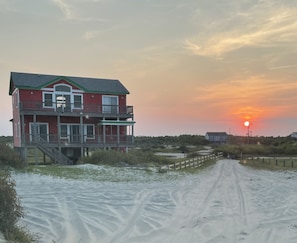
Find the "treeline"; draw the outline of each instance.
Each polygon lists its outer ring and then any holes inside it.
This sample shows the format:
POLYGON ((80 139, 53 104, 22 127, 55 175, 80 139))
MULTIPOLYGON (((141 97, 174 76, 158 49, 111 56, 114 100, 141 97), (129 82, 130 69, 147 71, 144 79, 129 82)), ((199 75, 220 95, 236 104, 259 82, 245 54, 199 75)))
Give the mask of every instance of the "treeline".
POLYGON ((291 144, 296 142, 296 139, 292 138, 288 136, 284 137, 262 136, 254 136, 256 137, 249 136, 251 137, 243 136, 237 136, 229 135, 228 138, 228 144, 236 145, 249 144, 259 144, 269 146, 278 146, 286 144, 291 144))
POLYGON ((227 144, 223 145, 218 145, 209 143, 205 138, 205 136, 199 135, 181 135, 179 136, 163 136, 153 137, 145 136, 135 137, 135 146, 140 148, 144 150, 155 150, 161 148, 165 148, 169 145, 174 146, 180 151, 189 152, 187 146, 203 146, 208 145, 214 147, 218 151, 223 151, 225 155, 229 154, 234 155, 238 157, 243 153, 245 154, 277 156, 282 155, 291 155, 289 156, 297 155, 297 140, 293 138, 289 137, 266 137, 262 136, 258 137, 249 137, 228 135, 228 139, 227 144))
POLYGON ((4 143, 5 144, 9 143, 13 143, 13 137, 11 136, 0 136, 0 143, 4 143))
POLYGON ((155 137, 147 136, 136 136, 135 139, 135 146, 138 147, 145 149, 145 148, 149 149, 150 148, 154 149, 155 148, 165 147, 169 145, 174 146, 195 146, 206 145, 209 143, 208 142, 205 138, 205 136, 199 135, 181 135, 177 136, 159 136, 155 137))
MULTIPOLYGON (((135 136, 135 145, 141 147, 146 147, 156 148, 169 145, 175 146, 190 145, 196 146, 203 145, 210 145, 209 141, 206 140, 204 135, 181 135, 177 136, 154 136, 156 137, 148 136, 135 136)), ((297 140, 293 138, 289 137, 279 137, 267 136, 269 137, 262 136, 250 137, 229 135, 227 140, 227 144, 235 145, 258 144, 269 146, 281 146, 290 144, 294 144, 297 140)))

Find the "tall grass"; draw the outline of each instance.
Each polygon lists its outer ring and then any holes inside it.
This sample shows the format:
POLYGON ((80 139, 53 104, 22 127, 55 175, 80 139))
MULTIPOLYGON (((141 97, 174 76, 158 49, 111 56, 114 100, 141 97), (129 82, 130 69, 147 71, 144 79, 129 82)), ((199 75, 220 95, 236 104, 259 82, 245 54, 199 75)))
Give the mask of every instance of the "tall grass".
POLYGON ((134 150, 127 153, 126 153, 115 151, 96 150, 90 157, 85 157, 80 159, 79 163, 101 164, 110 165, 136 165, 142 165, 146 166, 155 165, 162 165, 170 163, 170 160, 164 157, 159 156, 155 155, 151 152, 144 151, 140 150, 134 150))
POLYGON ((5 144, 4 143, 0 143, 0 152, 1 150, 0 157, 0 167, 21 167, 23 166, 23 164, 20 158, 16 152, 11 148, 5 144))

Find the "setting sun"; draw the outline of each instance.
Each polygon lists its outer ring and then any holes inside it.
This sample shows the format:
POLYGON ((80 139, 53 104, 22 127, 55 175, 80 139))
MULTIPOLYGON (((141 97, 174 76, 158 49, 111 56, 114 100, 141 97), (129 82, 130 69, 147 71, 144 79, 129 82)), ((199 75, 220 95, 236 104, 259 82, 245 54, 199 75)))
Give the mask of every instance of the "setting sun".
POLYGON ((249 121, 245 121, 244 124, 247 128, 250 124, 250 122, 249 121))

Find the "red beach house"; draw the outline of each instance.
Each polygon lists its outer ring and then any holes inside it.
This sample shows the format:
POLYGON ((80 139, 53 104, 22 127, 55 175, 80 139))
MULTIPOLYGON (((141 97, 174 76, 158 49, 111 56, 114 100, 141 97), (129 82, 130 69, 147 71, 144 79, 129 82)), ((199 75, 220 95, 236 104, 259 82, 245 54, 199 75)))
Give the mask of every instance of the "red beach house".
POLYGON ((133 147, 134 135, 134 122, 133 106, 127 106, 127 96, 129 92, 119 80, 114 80, 93 78, 73 77, 53 75, 11 72, 9 93, 12 97, 13 115, 12 123, 13 125, 14 147, 20 152, 22 158, 26 161, 29 148, 37 148, 57 163, 64 164, 70 164, 77 161, 78 158, 88 154, 90 149, 116 149, 122 151, 127 151, 129 147, 133 147))

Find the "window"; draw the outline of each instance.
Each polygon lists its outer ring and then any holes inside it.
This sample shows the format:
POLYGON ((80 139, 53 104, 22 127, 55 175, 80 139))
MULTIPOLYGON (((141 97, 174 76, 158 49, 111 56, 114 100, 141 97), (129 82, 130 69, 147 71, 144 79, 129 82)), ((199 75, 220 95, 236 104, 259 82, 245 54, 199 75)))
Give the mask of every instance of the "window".
POLYGON ((56 94, 56 104, 57 110, 59 110, 63 112, 66 111, 71 111, 71 104, 70 99, 71 99, 70 95, 64 94, 56 94))
POLYGON ((55 87, 55 91, 62 92, 69 92, 67 93, 71 92, 71 87, 67 85, 56 85, 55 87))
POLYGON ((30 140, 33 141, 48 141, 48 124, 46 123, 36 123, 30 122, 30 140))
POLYGON ((117 114, 118 112, 118 96, 103 96, 102 99, 103 111, 102 109, 103 113, 112 113, 117 114))
POLYGON ((62 84, 58 84, 51 88, 47 88, 43 93, 43 107, 48 107, 55 108, 57 112, 58 111, 63 112, 70 112, 74 109, 82 109, 83 107, 83 94, 81 94, 79 90, 75 90, 74 94, 72 88, 70 85, 62 84))
POLYGON ((86 134, 86 138, 90 139, 94 139, 94 125, 85 125, 86 134))
POLYGON ((60 126, 61 130, 61 138, 67 138, 68 134, 67 127, 67 125, 62 125, 60 126))
POLYGON ((73 96, 74 100, 74 108, 78 108, 78 109, 82 108, 82 95, 75 95, 73 96))
POLYGON ((44 107, 51 107, 53 106, 52 95, 51 93, 44 93, 44 97, 43 99, 44 103, 44 107))

